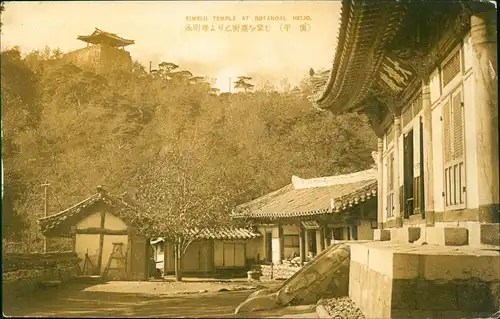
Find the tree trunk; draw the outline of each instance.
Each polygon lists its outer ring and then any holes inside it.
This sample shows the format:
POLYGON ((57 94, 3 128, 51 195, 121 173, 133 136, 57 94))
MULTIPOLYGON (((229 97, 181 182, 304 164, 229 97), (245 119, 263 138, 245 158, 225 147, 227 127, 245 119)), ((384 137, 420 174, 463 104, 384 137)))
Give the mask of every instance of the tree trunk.
POLYGON ((175 245, 175 275, 176 281, 182 281, 182 270, 181 266, 182 264, 182 251, 180 243, 176 242, 175 245))

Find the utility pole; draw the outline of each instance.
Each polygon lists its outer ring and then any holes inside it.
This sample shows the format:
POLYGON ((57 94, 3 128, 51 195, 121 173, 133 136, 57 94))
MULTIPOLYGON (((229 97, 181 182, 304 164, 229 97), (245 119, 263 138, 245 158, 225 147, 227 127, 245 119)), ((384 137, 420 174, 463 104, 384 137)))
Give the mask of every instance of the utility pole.
MULTIPOLYGON (((44 187, 44 217, 47 217, 48 215, 48 187, 51 185, 47 182, 46 182, 40 186, 44 187)), ((48 252, 47 251, 47 239, 44 235, 44 253, 48 252)))
POLYGON ((149 72, 151 75, 152 67, 152 61, 150 61, 149 64, 149 72))
POLYGON ((229 93, 231 93, 232 89, 232 79, 233 78, 229 77, 229 93))

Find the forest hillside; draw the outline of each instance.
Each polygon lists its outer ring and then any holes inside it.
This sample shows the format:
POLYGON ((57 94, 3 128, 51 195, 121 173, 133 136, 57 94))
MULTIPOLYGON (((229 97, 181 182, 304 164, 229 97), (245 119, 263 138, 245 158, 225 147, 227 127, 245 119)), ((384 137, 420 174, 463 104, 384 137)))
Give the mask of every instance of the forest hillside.
POLYGON ((289 184, 292 175, 308 178, 345 173, 368 168, 372 165, 371 151, 375 150, 376 140, 365 118, 356 114, 335 115, 315 110, 306 98, 312 88, 306 76, 299 87, 276 88, 268 83, 255 83, 253 79, 242 76, 235 84, 235 92, 219 94, 201 75, 196 75, 171 62, 162 62, 152 74, 135 61, 132 70, 97 73, 65 63, 60 50, 49 49, 24 53, 17 48, 1 51, 1 86, 2 156, 4 175, 2 206, 2 232, 4 240, 21 243, 22 250, 37 251, 42 248, 42 239, 37 230, 36 220, 44 215, 43 183, 48 182, 48 214, 59 212, 95 193, 96 186, 101 185, 112 194, 120 195, 127 191, 135 193, 139 204, 166 216, 184 211, 229 210, 234 206, 289 184))

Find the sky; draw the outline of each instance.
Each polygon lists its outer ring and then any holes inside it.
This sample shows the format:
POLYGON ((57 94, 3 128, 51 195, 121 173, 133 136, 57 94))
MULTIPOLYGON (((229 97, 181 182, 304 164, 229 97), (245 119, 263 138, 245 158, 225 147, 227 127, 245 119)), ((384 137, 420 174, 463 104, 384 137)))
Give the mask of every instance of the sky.
POLYGON ((150 60, 154 66, 163 61, 174 63, 198 76, 206 76, 218 79, 214 85, 223 91, 229 91, 229 82, 242 75, 253 77, 253 84, 268 81, 278 86, 283 78, 287 78, 291 85, 296 85, 311 69, 327 69, 331 67, 336 45, 340 14, 341 1, 259 1, 231 0, 226 1, 168 1, 88 2, 84 1, 52 2, 7 2, 2 17, 2 49, 18 45, 25 53, 35 49, 41 50, 47 46, 60 49, 65 52, 85 47, 85 43, 76 39, 78 35, 90 35, 96 28, 117 34, 126 39, 133 39, 136 43, 125 48, 133 57, 149 69, 150 60), (269 30, 248 32, 221 31, 220 29, 232 28, 235 24, 256 26, 261 23, 269 30), (286 21, 267 20, 267 17, 284 17, 286 21), (198 16, 207 17, 205 21, 187 20, 198 16), (236 20, 213 20, 220 16, 236 20), (193 30, 197 24, 200 31, 190 31, 188 25, 193 30), (256 16, 262 17, 266 20, 257 21, 256 16), (203 25, 208 25, 209 30, 203 29, 203 25), (303 20, 293 20, 299 16, 303 20))

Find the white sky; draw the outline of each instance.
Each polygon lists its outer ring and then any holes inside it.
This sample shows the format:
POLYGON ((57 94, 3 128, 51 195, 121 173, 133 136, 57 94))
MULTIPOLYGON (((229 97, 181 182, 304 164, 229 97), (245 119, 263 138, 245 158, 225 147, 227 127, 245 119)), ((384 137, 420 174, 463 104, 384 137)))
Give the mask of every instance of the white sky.
POLYGON ((296 84, 307 74, 310 67, 315 69, 330 68, 335 50, 341 3, 337 1, 170 1, 114 2, 7 2, 2 17, 2 48, 19 45, 24 52, 47 47, 60 49, 65 52, 84 47, 85 43, 75 39, 79 35, 87 35, 92 33, 96 27, 106 31, 116 33, 124 38, 135 40, 135 44, 127 47, 133 58, 140 61, 147 69, 151 60, 154 66, 163 61, 173 62, 197 75, 218 78, 217 85, 222 91, 227 91, 229 78, 241 75, 253 76, 255 84, 267 80, 279 85, 281 78, 288 78, 291 85, 296 84), (195 22, 186 22, 186 16, 208 16, 208 22, 197 22, 212 25, 213 16, 235 16, 237 20, 226 24, 247 24, 268 23, 272 30, 268 32, 193 32, 185 31, 186 24, 195 22), (292 21, 292 17, 298 15, 311 17, 309 32, 299 32, 300 21, 292 21), (287 22, 268 21, 255 22, 254 16, 286 16, 287 22), (288 33, 280 31, 280 23, 289 23, 292 29, 288 33), (241 21, 242 15, 250 16, 249 22, 241 21))

